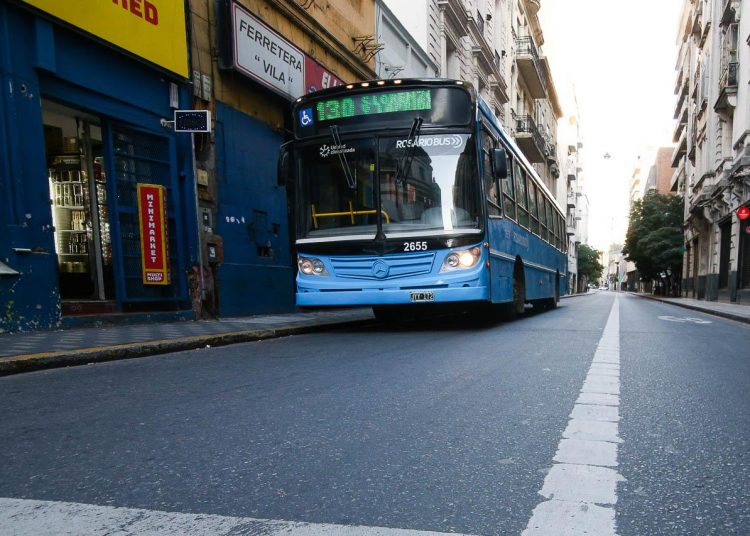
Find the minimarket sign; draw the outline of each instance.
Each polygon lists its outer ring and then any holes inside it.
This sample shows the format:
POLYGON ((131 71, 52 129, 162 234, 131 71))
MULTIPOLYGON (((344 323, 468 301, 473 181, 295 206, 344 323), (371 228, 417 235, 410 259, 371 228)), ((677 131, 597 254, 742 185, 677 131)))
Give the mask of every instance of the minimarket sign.
POLYGON ((140 238, 141 246, 143 285, 170 285, 169 261, 167 243, 167 214, 165 198, 165 186, 137 183, 137 192, 140 238))
POLYGON ((169 71, 186 78, 188 77, 188 65, 184 2, 180 0, 21 0, 34 7, 169 71))

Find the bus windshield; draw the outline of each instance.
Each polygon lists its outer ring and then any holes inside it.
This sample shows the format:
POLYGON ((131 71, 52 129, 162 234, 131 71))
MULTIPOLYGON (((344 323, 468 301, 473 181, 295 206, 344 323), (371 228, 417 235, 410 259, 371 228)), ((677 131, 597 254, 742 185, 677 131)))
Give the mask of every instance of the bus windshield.
POLYGON ((298 200, 298 240, 340 238, 375 239, 379 223, 386 238, 393 237, 477 233, 481 228, 481 194, 477 168, 475 140, 473 134, 434 134, 342 140, 315 143, 299 148, 297 167, 299 171, 298 200))

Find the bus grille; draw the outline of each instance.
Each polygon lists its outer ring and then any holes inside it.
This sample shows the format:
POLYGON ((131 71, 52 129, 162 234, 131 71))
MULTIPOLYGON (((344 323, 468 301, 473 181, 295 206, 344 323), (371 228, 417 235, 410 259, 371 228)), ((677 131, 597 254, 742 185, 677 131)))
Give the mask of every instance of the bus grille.
POLYGON ((334 273, 336 277, 372 280, 386 280, 426 274, 431 272, 435 257, 435 253, 426 253, 400 256, 379 257, 331 258, 331 262, 334 273))

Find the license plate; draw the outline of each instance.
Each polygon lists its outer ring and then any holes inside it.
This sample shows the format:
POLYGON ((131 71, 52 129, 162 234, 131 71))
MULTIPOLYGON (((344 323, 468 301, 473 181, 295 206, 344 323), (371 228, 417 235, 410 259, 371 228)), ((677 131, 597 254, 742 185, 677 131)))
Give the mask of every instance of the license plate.
POLYGON ((431 291, 412 291, 410 294, 410 299, 412 303, 417 303, 434 302, 434 293, 431 291))

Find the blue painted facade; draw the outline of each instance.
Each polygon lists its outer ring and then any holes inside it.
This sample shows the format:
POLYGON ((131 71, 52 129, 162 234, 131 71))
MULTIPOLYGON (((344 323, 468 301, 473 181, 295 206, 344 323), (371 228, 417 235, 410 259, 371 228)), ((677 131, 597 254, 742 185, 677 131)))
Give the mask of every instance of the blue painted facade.
POLYGON ((52 328, 61 325, 61 310, 42 113, 41 98, 77 109, 99 118, 102 129, 108 205, 110 215, 116 310, 190 310, 186 272, 197 261, 197 227, 195 209, 195 182, 192 171, 192 151, 189 135, 174 134, 162 127, 159 120, 171 118, 170 84, 177 83, 180 108, 193 107, 187 83, 94 39, 20 6, 0 0, 0 192, 0 260, 19 274, 0 276, 0 331, 52 328), (137 215, 133 190, 137 181, 166 185, 168 209, 172 285, 161 288, 140 285, 137 215))
POLYGON ((283 140, 280 134, 256 119, 222 103, 216 102, 216 167, 218 188, 217 233, 223 237, 224 261, 218 268, 219 308, 222 316, 235 316, 274 312, 294 311, 294 279, 296 272, 292 267, 286 190, 276 184, 278 151, 283 140))

